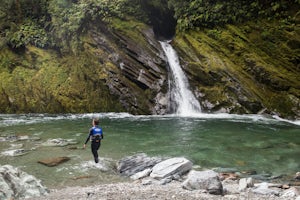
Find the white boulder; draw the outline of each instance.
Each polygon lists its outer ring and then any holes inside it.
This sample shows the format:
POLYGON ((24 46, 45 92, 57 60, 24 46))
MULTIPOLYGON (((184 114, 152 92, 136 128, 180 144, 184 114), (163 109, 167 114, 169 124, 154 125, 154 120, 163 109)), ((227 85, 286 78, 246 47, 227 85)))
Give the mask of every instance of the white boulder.
POLYGON ((152 172, 150 175, 150 177, 157 179, 161 179, 177 174, 181 175, 191 170, 193 165, 191 161, 187 160, 186 158, 180 157, 176 157, 174 158, 168 159, 161 162, 157 164, 153 167, 152 172))
POLYGON ((201 171, 195 171, 193 170, 189 172, 187 179, 183 182, 182 186, 184 189, 193 190, 206 190, 208 193, 213 194, 219 195, 223 193, 223 187, 218 175, 219 174, 211 170, 201 171))

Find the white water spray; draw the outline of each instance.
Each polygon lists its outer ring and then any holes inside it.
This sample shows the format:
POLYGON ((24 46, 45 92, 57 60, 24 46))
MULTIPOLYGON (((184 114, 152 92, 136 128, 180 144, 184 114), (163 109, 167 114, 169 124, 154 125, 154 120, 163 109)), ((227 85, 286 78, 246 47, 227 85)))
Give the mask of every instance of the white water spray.
POLYGON ((199 103, 191 91, 190 92, 188 80, 183 71, 180 65, 180 63, 176 52, 168 42, 160 42, 161 45, 167 57, 169 65, 171 69, 174 80, 174 99, 177 105, 176 112, 177 115, 184 116, 190 116, 196 114, 201 113, 201 108, 199 103))

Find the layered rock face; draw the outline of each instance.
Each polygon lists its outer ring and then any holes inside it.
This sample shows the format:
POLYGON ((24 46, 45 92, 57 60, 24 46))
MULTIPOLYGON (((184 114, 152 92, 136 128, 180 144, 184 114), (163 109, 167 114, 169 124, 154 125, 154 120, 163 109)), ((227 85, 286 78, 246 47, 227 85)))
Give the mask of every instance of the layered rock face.
MULTIPOLYGON (((141 113, 152 114, 165 114, 167 107, 167 102, 162 100, 166 98, 167 90, 167 75, 166 64, 163 53, 157 40, 156 40, 152 29, 142 24, 135 24, 136 28, 110 29, 102 25, 91 28, 90 34, 97 51, 102 51, 101 60, 112 67, 107 68, 105 80, 111 94, 117 97, 123 107, 129 112, 137 114, 141 113)), ((126 22, 123 26, 127 26, 126 22)))
POLYGON ((37 112, 57 113, 66 112, 128 112, 134 114, 165 114, 167 107, 166 95, 168 91, 167 86, 167 70, 165 59, 159 44, 155 37, 152 28, 136 21, 123 21, 116 19, 110 25, 100 22, 89 22, 89 26, 87 31, 80 40, 80 49, 75 52, 64 52, 60 50, 42 49, 29 45, 25 47, 24 51, 18 54, 6 47, 0 51, 1 62, 0 113, 37 112))

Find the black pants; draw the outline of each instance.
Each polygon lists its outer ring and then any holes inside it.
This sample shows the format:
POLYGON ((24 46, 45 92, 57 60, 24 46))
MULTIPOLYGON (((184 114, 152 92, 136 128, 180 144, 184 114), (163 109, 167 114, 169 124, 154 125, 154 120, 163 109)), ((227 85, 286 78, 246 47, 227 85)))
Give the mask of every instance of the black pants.
POLYGON ((99 141, 100 142, 92 141, 91 146, 91 150, 93 154, 95 162, 98 163, 99 161, 98 156, 98 152, 97 152, 99 149, 101 145, 101 142, 99 141))

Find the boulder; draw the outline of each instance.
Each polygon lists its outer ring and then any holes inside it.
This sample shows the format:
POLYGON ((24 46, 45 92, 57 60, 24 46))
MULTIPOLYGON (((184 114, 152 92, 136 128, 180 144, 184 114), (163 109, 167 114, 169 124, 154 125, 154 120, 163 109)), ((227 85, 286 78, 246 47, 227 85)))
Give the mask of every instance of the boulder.
POLYGON ((130 156, 123 158, 117 162, 117 169, 120 174, 127 176, 131 176, 148 168, 151 168, 158 163, 162 161, 162 159, 157 157, 148 157, 146 154, 142 153, 141 154, 137 154, 132 156, 130 156))
POLYGON ((219 174, 211 170, 201 171, 195 171, 193 170, 189 172, 187 179, 183 182, 182 186, 184 189, 193 190, 205 190, 209 193, 212 194, 221 195, 223 192, 223 187, 218 175, 219 174))
POLYGON ((19 169, 9 165, 3 165, 5 166, 0 166, 0 199, 20 199, 27 198, 38 197, 42 195, 46 195, 48 193, 47 188, 42 185, 40 180, 36 179, 35 177, 24 172, 19 169))
POLYGON ((168 159, 157 164, 153 167, 152 172, 150 175, 152 178, 158 179, 161 179, 177 174, 181 175, 191 170, 193 165, 192 162, 184 158, 180 157, 177 157, 175 158, 168 159))
POLYGON ((274 189, 270 189, 269 187, 269 183, 265 182, 262 183, 259 184, 258 183, 252 191, 257 194, 266 195, 277 195, 277 196, 279 195, 279 191, 274 189))
POLYGON ((65 162, 70 160, 70 158, 68 157, 59 157, 55 158, 51 158, 40 160, 37 162, 43 164, 49 167, 57 166, 58 165, 65 162))

